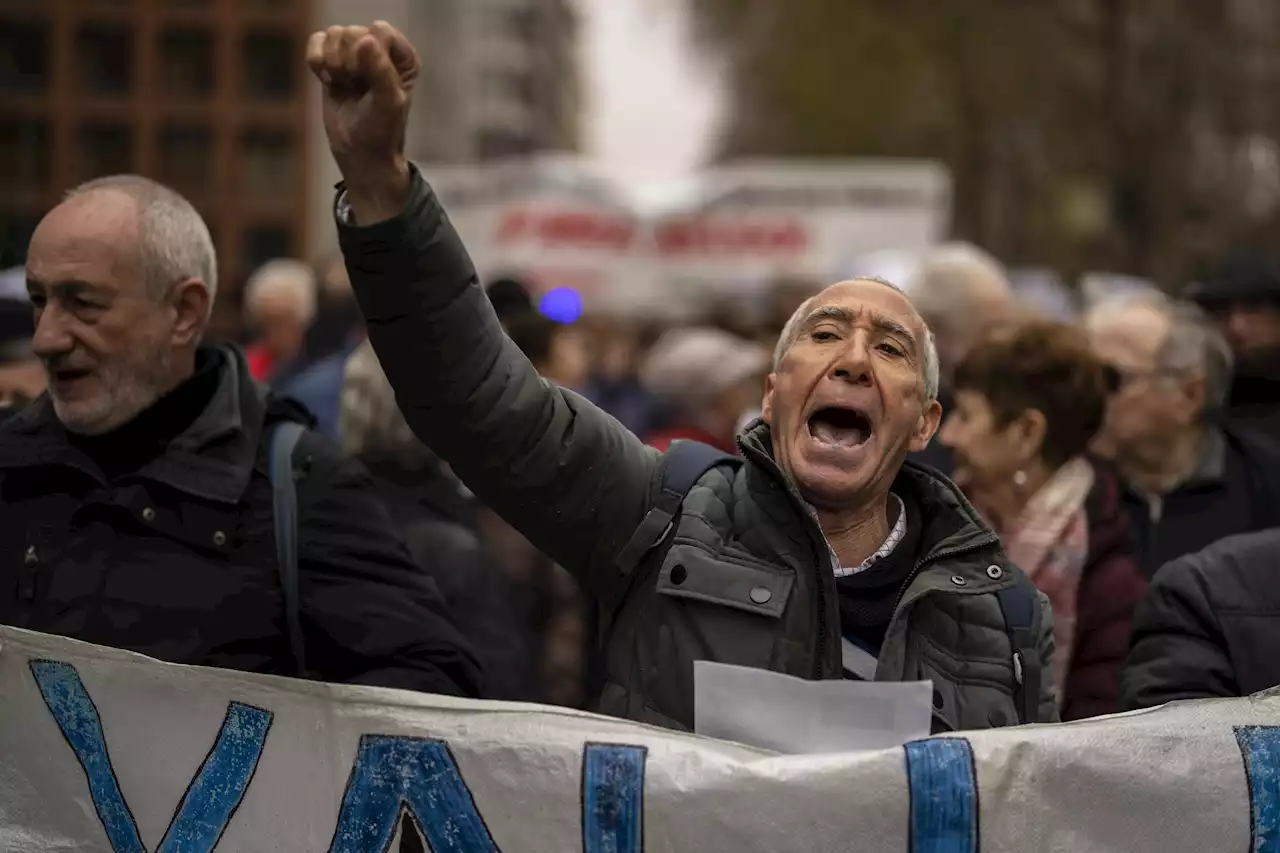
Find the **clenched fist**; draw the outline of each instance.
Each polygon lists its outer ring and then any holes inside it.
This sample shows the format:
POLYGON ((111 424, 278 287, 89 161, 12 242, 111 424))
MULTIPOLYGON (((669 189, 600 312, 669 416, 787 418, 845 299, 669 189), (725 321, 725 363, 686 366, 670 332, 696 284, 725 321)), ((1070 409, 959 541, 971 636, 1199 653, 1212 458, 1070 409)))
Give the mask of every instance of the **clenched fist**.
POLYGON ((357 223, 368 224, 390 218, 400 211, 408 192, 409 171, 404 154, 406 125, 410 104, 410 91, 420 71, 419 57, 404 35, 383 20, 368 26, 332 27, 312 34, 307 49, 307 63, 322 85, 322 115, 331 150, 346 183, 348 197, 357 223))

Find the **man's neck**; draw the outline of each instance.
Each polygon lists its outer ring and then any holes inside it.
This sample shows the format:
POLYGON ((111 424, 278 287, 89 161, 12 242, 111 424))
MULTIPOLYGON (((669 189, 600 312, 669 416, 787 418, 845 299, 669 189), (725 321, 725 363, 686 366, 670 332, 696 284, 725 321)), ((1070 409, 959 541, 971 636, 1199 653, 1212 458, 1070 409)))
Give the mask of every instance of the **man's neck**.
POLYGON ((889 502, 887 492, 870 504, 853 512, 833 512, 815 507, 819 525, 842 567, 858 567, 879 550, 889 536, 891 529, 891 523, 888 510, 889 502))
POLYGON ((1148 445, 1140 455, 1118 460, 1118 466, 1128 481, 1148 498, 1160 498, 1187 480, 1194 470, 1199 458, 1206 436, 1206 428, 1202 425, 1196 425, 1190 429, 1170 436, 1167 441, 1148 445))

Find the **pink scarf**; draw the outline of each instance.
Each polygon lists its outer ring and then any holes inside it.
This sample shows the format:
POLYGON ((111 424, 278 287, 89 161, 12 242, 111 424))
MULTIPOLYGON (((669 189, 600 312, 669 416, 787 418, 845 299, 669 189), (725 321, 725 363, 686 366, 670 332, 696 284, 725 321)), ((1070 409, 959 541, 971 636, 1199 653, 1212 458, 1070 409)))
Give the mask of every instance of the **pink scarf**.
POLYGON ((1001 535, 1007 555, 1050 600, 1054 622, 1055 652, 1053 662, 1059 709, 1063 704, 1064 688, 1074 646, 1078 589, 1088 554, 1088 527, 1084 504, 1094 482, 1094 470, 1087 460, 1077 456, 1059 468, 1045 485, 1031 497, 1015 524, 1001 535))

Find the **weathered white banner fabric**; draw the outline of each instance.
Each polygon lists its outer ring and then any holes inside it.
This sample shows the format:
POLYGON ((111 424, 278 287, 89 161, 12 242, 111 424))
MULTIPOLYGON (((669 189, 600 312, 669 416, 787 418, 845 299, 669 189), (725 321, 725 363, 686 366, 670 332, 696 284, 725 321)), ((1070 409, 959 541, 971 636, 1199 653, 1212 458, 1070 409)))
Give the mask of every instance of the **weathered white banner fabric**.
POLYGON ((1280 695, 1193 704, 1079 724, 1006 730, 922 741, 884 752, 784 758, 728 744, 568 711, 315 684, 168 665, 125 653, 0 627, 0 851, 154 852, 315 851, 382 853, 403 809, 413 813, 435 853, 568 853, 848 851, 867 853, 1026 853, 1040 851, 1151 853, 1239 853, 1278 849, 1280 829, 1280 695))

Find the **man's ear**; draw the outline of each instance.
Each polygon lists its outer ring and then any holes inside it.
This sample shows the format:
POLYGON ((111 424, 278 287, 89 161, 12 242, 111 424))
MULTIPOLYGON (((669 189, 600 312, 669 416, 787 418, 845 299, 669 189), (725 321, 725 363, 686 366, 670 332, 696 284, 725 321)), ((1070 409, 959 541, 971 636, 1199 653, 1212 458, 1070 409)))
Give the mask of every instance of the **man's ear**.
POLYGON ((199 340, 210 315, 211 302, 209 288, 204 282, 196 278, 190 278, 181 282, 174 287, 170 297, 170 307, 174 312, 173 342, 176 347, 188 346, 199 340))
POLYGON ((775 374, 770 373, 765 377, 764 389, 764 393, 761 406, 761 420, 768 426, 772 427, 772 401, 774 390, 776 385, 775 374))
POLYGON ((1192 375, 1179 383, 1180 400, 1179 413, 1182 422, 1188 425, 1199 421, 1203 415, 1207 398, 1205 377, 1201 375, 1192 375))
POLYGON ((942 406, 936 399, 927 404, 919 419, 915 430, 908 445, 908 452, 919 452, 925 449, 939 428, 943 413, 942 406))

